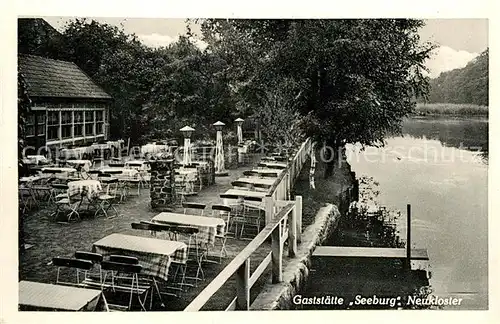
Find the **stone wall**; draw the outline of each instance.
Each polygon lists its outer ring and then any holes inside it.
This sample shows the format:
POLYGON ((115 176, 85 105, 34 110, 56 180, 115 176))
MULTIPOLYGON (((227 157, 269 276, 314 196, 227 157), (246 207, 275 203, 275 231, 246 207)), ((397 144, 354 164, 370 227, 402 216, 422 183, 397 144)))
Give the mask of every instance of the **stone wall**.
POLYGON ((313 224, 307 227, 301 236, 302 240, 298 247, 296 258, 284 260, 283 282, 276 284, 272 284, 268 283, 263 289, 251 306, 251 310, 280 310, 293 309, 293 297, 302 291, 308 279, 311 266, 311 260, 312 254, 316 247, 322 244, 326 239, 330 233, 336 229, 341 214, 335 205, 329 204, 320 209, 313 224))
POLYGON ((170 157, 167 158, 150 161, 151 169, 150 191, 151 205, 152 209, 160 211, 167 211, 171 210, 175 202, 175 184, 174 163, 174 159, 170 157))

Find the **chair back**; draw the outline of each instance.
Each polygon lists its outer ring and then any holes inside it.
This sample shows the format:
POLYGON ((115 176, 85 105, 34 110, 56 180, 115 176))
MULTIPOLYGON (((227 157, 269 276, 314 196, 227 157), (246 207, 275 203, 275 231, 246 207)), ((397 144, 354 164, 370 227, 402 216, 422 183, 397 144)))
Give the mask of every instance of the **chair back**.
POLYGON ((212 216, 215 217, 221 218, 225 220, 226 224, 230 224, 229 223, 231 212, 232 210, 230 206, 224 205, 212 205, 211 210, 212 208, 212 216))
POLYGON ((139 264, 138 258, 129 256, 121 255, 112 255, 109 257, 109 261, 119 263, 134 265, 135 264, 139 264))
POLYGON ((260 173, 260 175, 261 177, 276 178, 278 177, 278 173, 272 172, 264 172, 260 173))
POLYGON ((287 167, 285 167, 278 165, 274 165, 270 164, 272 165, 267 165, 267 168, 271 169, 275 169, 282 170, 286 168, 287 167))
POLYGON ((262 198, 258 197, 254 197, 248 196, 250 197, 244 197, 242 198, 246 201, 258 202, 262 202, 262 198))
POLYGON ((75 254, 75 258, 78 259, 82 260, 86 260, 90 261, 95 264, 103 261, 103 256, 100 254, 91 252, 81 251, 76 251, 75 254))
POLYGON ((287 160, 287 158, 283 156, 275 156, 274 159, 276 161, 282 162, 286 162, 287 160))
POLYGON ((248 170, 246 171, 245 172, 244 170, 243 175, 246 176, 252 177, 259 176, 259 173, 254 171, 248 170))
POLYGON ((87 260, 62 257, 54 257, 52 260, 52 264, 58 267, 63 267, 74 268, 82 270, 88 270, 92 269, 93 265, 92 261, 87 260))
POLYGON ((190 209, 199 210, 201 213, 202 216, 206 206, 206 205, 201 203, 187 202, 185 202, 181 204, 184 209, 184 214, 186 214, 187 210, 190 209))
POLYGON ((248 190, 252 190, 254 186, 252 183, 241 181, 235 181, 231 182, 231 184, 233 187, 246 189, 248 190))
POLYGON ((233 199, 238 200, 239 198, 239 196, 238 195, 230 194, 219 194, 220 198, 225 199, 233 199))
POLYGON ((137 274, 141 272, 142 270, 142 266, 138 264, 131 264, 123 263, 108 261, 102 261, 101 265, 101 269, 107 271, 116 271, 122 273, 126 273, 137 274))
POLYGON ((135 223, 135 222, 130 224, 133 229, 140 230, 146 230, 150 231, 159 232, 165 230, 163 227, 159 226, 160 224, 153 223, 149 222, 145 222, 135 223))
POLYGON ((254 188, 259 189, 267 190, 272 187, 272 185, 259 183, 255 183, 257 184, 254 184, 254 188))

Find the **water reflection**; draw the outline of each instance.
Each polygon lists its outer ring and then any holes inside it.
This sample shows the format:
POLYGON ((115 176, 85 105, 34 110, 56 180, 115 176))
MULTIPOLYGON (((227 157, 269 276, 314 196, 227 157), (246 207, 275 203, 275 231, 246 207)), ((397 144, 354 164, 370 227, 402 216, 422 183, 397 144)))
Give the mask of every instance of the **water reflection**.
POLYGON ((409 135, 416 138, 431 139, 439 140, 443 145, 472 151, 479 152, 481 157, 487 160, 488 156, 488 119, 483 117, 473 118, 428 117, 420 117, 408 119, 403 123, 402 135, 409 135))
MULTIPOLYGON (((413 212, 412 235, 414 244, 419 247, 427 248, 432 266, 432 277, 430 281, 437 296, 459 296, 464 299, 464 303, 460 309, 486 309, 488 304, 488 217, 487 198, 488 168, 487 163, 488 123, 483 119, 418 119, 406 121, 403 130, 404 136, 388 139, 386 147, 380 148, 370 147, 359 153, 355 147, 351 147, 350 164, 358 176, 367 175, 372 177, 380 183, 380 203, 391 208, 404 210, 407 203, 412 204, 413 212), (480 153, 469 147, 487 148, 480 153)), ((398 224, 399 232, 404 233, 406 226, 403 222, 398 224)))

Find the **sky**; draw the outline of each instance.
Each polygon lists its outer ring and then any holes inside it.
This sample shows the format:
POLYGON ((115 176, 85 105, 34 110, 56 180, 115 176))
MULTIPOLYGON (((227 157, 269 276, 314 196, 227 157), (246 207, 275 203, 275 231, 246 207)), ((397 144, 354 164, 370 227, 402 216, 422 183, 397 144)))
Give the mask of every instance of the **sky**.
MULTIPOLYGON (((431 41, 438 46, 430 59, 426 63, 432 77, 436 77, 442 72, 464 67, 469 62, 488 47, 488 19, 470 19, 426 19, 426 26, 421 29, 419 33, 422 41, 431 41)), ((93 18, 101 22, 119 26, 121 25, 127 33, 135 33, 141 40, 145 44, 153 47, 164 46, 176 41, 178 36, 186 32, 186 24, 184 19, 138 18, 93 18)), ((60 31, 71 17, 42 17, 60 31)), ((202 40, 196 40, 197 45, 203 49, 206 45, 202 40)), ((198 25, 192 25, 193 32, 199 33, 198 25)))

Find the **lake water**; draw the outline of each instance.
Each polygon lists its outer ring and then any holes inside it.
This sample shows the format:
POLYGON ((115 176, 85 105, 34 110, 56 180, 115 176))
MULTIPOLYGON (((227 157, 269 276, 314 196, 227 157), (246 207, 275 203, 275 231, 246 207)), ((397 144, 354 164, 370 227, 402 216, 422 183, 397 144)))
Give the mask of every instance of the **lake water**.
MULTIPOLYGON (((488 120, 484 118, 467 119, 459 118, 410 118, 404 122, 402 136, 388 138, 384 148, 369 147, 362 151, 352 146, 347 149, 348 160, 358 177, 364 175, 372 177, 378 182, 380 191, 379 202, 388 208, 406 211, 406 204, 412 204, 412 246, 427 249, 430 258, 431 276, 430 282, 436 296, 445 297, 454 296, 463 298, 461 309, 486 309, 488 305, 488 210, 487 206, 488 182, 488 120)), ((406 236, 406 217, 402 217, 398 225, 402 238, 406 236)))

